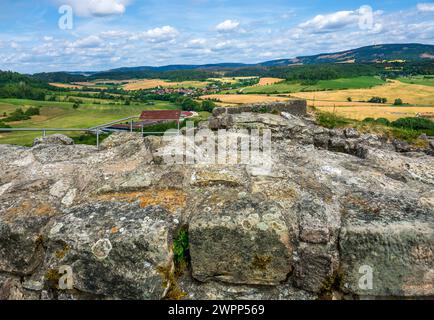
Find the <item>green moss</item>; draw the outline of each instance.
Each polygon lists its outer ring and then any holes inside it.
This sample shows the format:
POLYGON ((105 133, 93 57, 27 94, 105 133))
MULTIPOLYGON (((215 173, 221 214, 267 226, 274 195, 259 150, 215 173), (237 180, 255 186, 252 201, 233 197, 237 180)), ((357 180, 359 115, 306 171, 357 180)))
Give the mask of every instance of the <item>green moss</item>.
POLYGON ((186 226, 181 227, 173 239, 173 245, 172 247, 174 255, 174 264, 175 268, 173 269, 170 267, 158 267, 157 269, 161 276, 163 280, 163 287, 168 289, 165 298, 171 300, 179 300, 183 298, 187 295, 178 284, 178 280, 182 275, 189 265, 190 260, 189 251, 189 242, 188 227, 186 226))
POLYGON ((271 262, 272 261, 272 257, 268 256, 263 256, 255 255, 252 265, 254 269, 258 269, 265 272, 268 266, 271 262))
POLYGON ((319 299, 322 300, 331 300, 333 297, 333 292, 340 292, 342 283, 343 283, 343 279, 342 275, 339 271, 339 270, 335 272, 335 273, 325 280, 321 287, 319 295, 319 299))
POLYGON ((70 250, 70 247, 69 246, 65 244, 62 249, 55 252, 55 255, 59 260, 64 258, 69 250, 70 250))
POLYGON ((170 268, 166 267, 158 267, 157 269, 161 276, 163 280, 163 287, 168 289, 167 294, 166 292, 165 298, 169 300, 180 300, 187 296, 187 292, 186 294, 179 285, 178 281, 179 275, 170 268))
POLYGON ((48 269, 45 275, 46 284, 49 288, 53 288, 58 289, 58 287, 59 281, 62 275, 55 269, 48 269))

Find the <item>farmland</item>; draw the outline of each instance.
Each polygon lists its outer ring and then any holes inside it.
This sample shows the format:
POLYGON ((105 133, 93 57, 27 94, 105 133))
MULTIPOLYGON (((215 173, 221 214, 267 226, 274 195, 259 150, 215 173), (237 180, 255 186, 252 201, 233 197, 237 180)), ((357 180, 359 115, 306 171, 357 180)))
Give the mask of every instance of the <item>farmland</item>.
POLYGON ((412 84, 416 84, 421 85, 430 86, 434 87, 434 76, 428 76, 430 77, 424 76, 416 76, 414 77, 400 77, 398 80, 405 83, 412 84))
POLYGON ((334 107, 330 106, 324 107, 316 107, 318 110, 323 111, 336 113, 336 114, 350 119, 361 120, 368 118, 385 118, 391 121, 401 118, 410 117, 416 117, 417 113, 434 113, 434 107, 405 107, 383 106, 363 106, 357 105, 359 106, 344 106, 334 107))
POLYGON ((264 86, 273 85, 280 82, 284 81, 286 79, 274 78, 260 78, 259 83, 255 86, 264 86))
MULTIPOLYGON (((143 110, 181 108, 185 110, 210 112, 215 105, 237 107, 242 104, 284 101, 291 99, 306 99, 309 105, 321 111, 328 111, 350 118, 360 120, 369 117, 378 118, 382 117, 392 120, 404 117, 412 117, 420 113, 434 113, 434 94, 433 77, 425 75, 399 76, 388 79, 383 75, 365 75, 373 70, 363 67, 357 68, 345 66, 301 66, 301 70, 291 66, 287 80, 280 76, 280 71, 263 75, 264 69, 242 71, 224 71, 213 73, 203 73, 203 79, 199 71, 183 71, 179 73, 167 73, 168 77, 142 78, 127 77, 118 79, 85 77, 60 78, 54 77, 47 81, 27 78, 22 75, 7 75, 16 82, 15 86, 3 88, 7 90, 0 102, 0 125, 7 125, 17 128, 27 127, 42 128, 54 127, 61 128, 86 128, 130 116, 137 115, 143 110), (31 107, 39 107, 39 114, 18 121, 7 119, 19 108, 25 112, 31 107), (23 91, 20 86, 26 80, 31 87, 23 91), (399 105, 394 105, 395 100, 399 101, 399 105)), ((38 132, 0 133, 0 143, 31 144, 38 132)), ((75 136, 82 134, 72 132, 68 135, 75 136)))
POLYGON ((383 85, 385 82, 379 78, 375 77, 363 76, 362 77, 337 79, 333 80, 321 80, 314 84, 304 84, 299 81, 287 81, 279 82, 277 81, 272 84, 267 85, 247 87, 242 89, 242 92, 248 94, 271 94, 290 93, 304 91, 338 90, 341 89, 369 88, 380 85, 383 85))
POLYGON ((249 76, 245 77, 229 77, 213 78, 209 78, 206 80, 210 81, 226 83, 234 84, 239 82, 243 80, 247 80, 257 78, 257 77, 252 76, 249 76))
POLYGON ((140 80, 130 82, 122 86, 124 90, 130 91, 135 90, 150 89, 158 87, 177 88, 182 88, 180 87, 188 88, 193 87, 198 88, 202 88, 207 86, 210 83, 206 81, 191 81, 175 82, 171 82, 166 80, 156 79, 146 79, 140 80))
MULTIPOLYGON (((72 103, 61 102, 36 101, 16 99, 0 99, 0 114, 13 112, 19 106, 24 106, 24 110, 31 106, 40 106, 40 115, 34 116, 29 120, 8 123, 13 127, 18 128, 28 127, 37 128, 87 128, 122 118, 126 117, 139 115, 141 111, 148 109, 177 109, 177 106, 169 102, 156 101, 151 105, 137 103, 129 106, 120 105, 99 104, 85 103, 75 110, 72 103)), ((41 136, 41 132, 18 132, 14 133, 0 133, 0 143, 27 145, 31 144, 35 137, 41 136)), ((72 132, 68 136, 77 136, 84 133, 72 132)))
POLYGON ((281 97, 273 96, 246 94, 215 94, 211 95, 207 95, 200 97, 203 99, 208 99, 215 100, 227 104, 246 104, 251 103, 268 102, 285 101, 289 100, 289 97, 281 97))
POLYGON ((353 102, 366 101, 375 96, 387 98, 388 102, 393 103, 395 99, 401 98, 404 103, 413 105, 434 107, 434 88, 428 86, 404 83, 396 80, 390 80, 384 85, 366 89, 341 90, 317 92, 301 92, 290 95, 295 97, 312 100, 317 100, 316 106, 321 106, 321 101, 341 102, 346 101, 350 97, 353 102))
MULTIPOLYGON (((359 77, 350 79, 322 80, 314 85, 306 86, 294 81, 289 82, 285 81, 269 85, 248 87, 237 90, 228 91, 224 94, 218 94, 203 96, 202 99, 214 99, 222 104, 234 105, 246 103, 285 101, 286 97, 306 99, 309 106, 313 106, 322 111, 330 111, 354 119, 361 120, 368 117, 382 117, 393 120, 403 117, 412 117, 419 113, 427 113, 434 112, 434 87, 426 85, 429 80, 421 78, 419 82, 423 81, 425 85, 408 83, 396 80, 390 80, 384 81, 376 77, 359 77), (367 102, 373 97, 383 97, 387 99, 387 103, 377 103, 367 102), (394 101, 399 98, 403 101, 403 106, 393 106, 394 101)), ((412 80, 417 82, 417 77, 412 80)))

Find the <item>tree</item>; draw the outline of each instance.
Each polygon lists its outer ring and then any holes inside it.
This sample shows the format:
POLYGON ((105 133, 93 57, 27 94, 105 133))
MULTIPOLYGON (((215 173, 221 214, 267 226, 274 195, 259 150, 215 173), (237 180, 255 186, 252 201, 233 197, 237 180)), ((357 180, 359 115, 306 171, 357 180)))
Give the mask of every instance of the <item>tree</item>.
POLYGON ((202 109, 203 111, 212 112, 215 107, 217 107, 217 105, 212 101, 208 100, 204 100, 202 103, 202 109))
POLYGON ((394 104, 395 105, 403 105, 403 103, 402 99, 398 98, 399 99, 395 99, 394 104))
POLYGON ((0 128, 10 128, 12 127, 8 125, 3 122, 0 122, 0 128))
POLYGON ((6 122, 21 121, 30 119, 30 116, 26 115, 24 111, 20 108, 18 108, 13 112, 5 119, 2 121, 6 122))
POLYGON ((30 117, 36 115, 40 115, 40 109, 37 107, 31 107, 27 109, 24 114, 30 117))
POLYGON ((373 97, 367 102, 376 103, 381 103, 385 104, 387 102, 387 98, 377 97, 373 97))
POLYGON ((80 104, 77 102, 76 101, 73 105, 73 109, 76 110, 80 107, 80 104))
POLYGON ((195 111, 197 112, 202 111, 201 105, 196 101, 190 98, 184 98, 181 102, 181 107, 183 111, 195 111))
POLYGON ((350 97, 348 97, 347 100, 348 102, 352 102, 352 98, 350 97))

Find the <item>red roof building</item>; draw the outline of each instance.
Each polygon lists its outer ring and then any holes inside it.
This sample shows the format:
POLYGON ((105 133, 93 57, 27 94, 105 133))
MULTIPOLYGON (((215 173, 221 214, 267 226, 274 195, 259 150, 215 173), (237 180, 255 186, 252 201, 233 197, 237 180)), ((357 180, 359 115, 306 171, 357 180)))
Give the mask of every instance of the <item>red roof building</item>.
POLYGON ((141 114, 140 119, 145 121, 150 120, 174 120, 179 121, 179 120, 181 116, 181 111, 179 110, 154 110, 150 111, 143 111, 141 114))

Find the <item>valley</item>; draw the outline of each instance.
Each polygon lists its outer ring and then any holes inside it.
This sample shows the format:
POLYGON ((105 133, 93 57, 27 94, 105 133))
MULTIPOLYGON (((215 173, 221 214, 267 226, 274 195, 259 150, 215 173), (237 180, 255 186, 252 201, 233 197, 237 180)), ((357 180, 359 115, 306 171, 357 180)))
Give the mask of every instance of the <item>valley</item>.
MULTIPOLYGON (((36 74, 32 76, 9 73, 0 73, 0 127, 25 128, 87 128, 126 117, 135 116, 146 110, 176 109, 197 112, 200 116, 194 121, 205 120, 216 106, 237 107, 244 104, 283 102, 293 99, 305 99, 312 114, 329 113, 351 120, 361 121, 367 118, 382 118, 392 121, 402 118, 426 117, 432 118, 434 114, 434 63, 425 60, 407 61, 402 59, 370 63, 326 63, 299 65, 284 65, 280 62, 251 65, 229 64, 201 66, 170 66, 158 68, 138 67, 95 73, 84 76, 77 73, 71 74, 63 72, 36 74), (26 116, 26 109, 38 108, 37 114, 26 116)), ((39 132, 0 132, 0 143, 7 144, 30 145, 39 132)), ((84 135, 75 131, 68 134, 75 139, 82 139, 84 135)), ((327 57, 338 57, 342 55, 332 54, 327 57)), ((367 48, 360 48, 361 52, 366 52, 367 48)), ((84 138, 92 143, 94 139, 84 138)), ((374 48, 376 53, 381 48, 374 48)))

